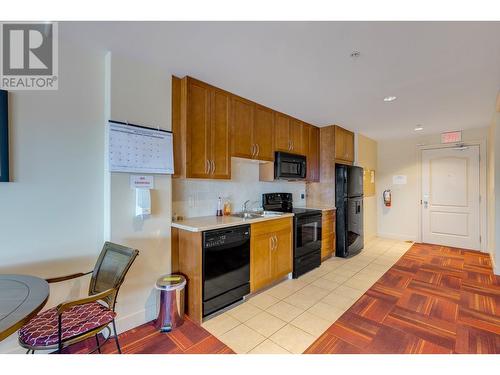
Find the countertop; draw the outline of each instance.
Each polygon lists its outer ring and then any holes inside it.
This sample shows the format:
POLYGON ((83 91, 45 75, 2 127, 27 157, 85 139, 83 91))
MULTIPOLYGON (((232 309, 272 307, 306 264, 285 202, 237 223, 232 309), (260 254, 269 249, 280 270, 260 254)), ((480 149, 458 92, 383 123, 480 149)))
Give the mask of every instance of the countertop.
POLYGON ((263 221, 274 220, 290 217, 294 217, 292 213, 285 213, 281 215, 269 217, 262 217, 251 219, 247 219, 231 216, 224 216, 220 217, 214 216, 197 217, 189 218, 172 222, 171 227, 193 232, 200 232, 209 230, 241 225, 250 224, 263 221))
POLYGON ((296 207, 299 208, 314 209, 323 211, 336 210, 336 207, 327 205, 307 205, 304 207, 296 207))

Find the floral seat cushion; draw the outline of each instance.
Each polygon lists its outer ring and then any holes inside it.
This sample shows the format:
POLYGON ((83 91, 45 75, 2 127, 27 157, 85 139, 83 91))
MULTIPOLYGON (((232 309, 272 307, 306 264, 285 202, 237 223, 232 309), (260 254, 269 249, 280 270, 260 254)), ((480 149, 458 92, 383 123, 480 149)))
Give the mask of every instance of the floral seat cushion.
MULTIPOLYGON (((116 314, 108 308, 97 302, 92 302, 86 304, 74 306, 62 314, 62 340, 83 334, 98 327, 109 324, 114 318, 116 314)), ((58 344, 58 319, 57 310, 55 307, 40 313, 19 330, 19 340, 30 346, 37 347, 49 346, 58 344)))

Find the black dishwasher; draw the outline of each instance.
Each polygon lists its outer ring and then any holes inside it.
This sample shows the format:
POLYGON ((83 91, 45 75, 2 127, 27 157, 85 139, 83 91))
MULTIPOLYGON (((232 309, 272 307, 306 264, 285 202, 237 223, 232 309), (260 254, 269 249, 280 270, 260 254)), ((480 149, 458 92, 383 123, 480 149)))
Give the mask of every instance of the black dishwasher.
POLYGON ((203 317, 204 317, 224 308, 242 299, 246 295, 250 293, 250 225, 239 226, 208 231, 203 232, 203 317))

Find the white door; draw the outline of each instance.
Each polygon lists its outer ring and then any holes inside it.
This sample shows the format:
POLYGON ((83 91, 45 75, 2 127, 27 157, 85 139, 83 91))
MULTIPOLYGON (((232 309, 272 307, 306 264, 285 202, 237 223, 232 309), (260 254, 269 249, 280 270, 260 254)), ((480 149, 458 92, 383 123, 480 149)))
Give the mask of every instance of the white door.
POLYGON ((480 250, 480 212, 479 203, 480 197, 479 174, 479 146, 464 146, 422 151, 422 242, 469 249, 480 250))

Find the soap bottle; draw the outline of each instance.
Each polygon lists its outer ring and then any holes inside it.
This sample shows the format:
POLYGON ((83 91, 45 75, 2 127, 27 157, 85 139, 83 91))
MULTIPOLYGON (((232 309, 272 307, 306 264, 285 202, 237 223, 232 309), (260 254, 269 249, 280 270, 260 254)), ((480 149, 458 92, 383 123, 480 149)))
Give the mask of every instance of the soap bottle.
POLYGON ((226 199, 223 206, 223 214, 224 216, 228 216, 231 215, 231 204, 229 200, 227 199, 226 199))
POLYGON ((222 207, 222 201, 221 197, 218 198, 217 211, 216 216, 223 216, 222 207))

